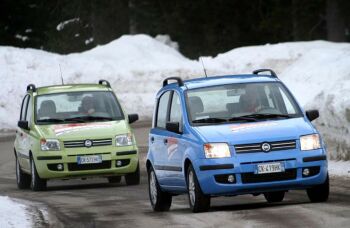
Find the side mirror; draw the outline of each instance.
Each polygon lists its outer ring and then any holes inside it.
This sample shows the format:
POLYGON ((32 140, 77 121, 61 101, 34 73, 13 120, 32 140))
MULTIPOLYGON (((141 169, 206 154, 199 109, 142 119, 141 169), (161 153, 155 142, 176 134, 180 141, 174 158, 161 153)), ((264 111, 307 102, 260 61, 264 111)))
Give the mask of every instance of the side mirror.
POLYGON ((167 122, 166 125, 166 130, 168 130, 168 131, 180 134, 181 133, 180 130, 180 126, 179 122, 167 122))
POLYGON ((18 127, 20 127, 22 129, 29 130, 29 126, 28 121, 23 120, 19 120, 21 121, 18 121, 18 127))
POLYGON ((128 118, 130 124, 135 122, 140 119, 139 118, 138 114, 130 114, 129 113, 128 118))
POLYGON ((306 111, 306 115, 309 120, 312 121, 318 118, 319 116, 319 111, 317 110, 308 110, 310 111, 306 111))

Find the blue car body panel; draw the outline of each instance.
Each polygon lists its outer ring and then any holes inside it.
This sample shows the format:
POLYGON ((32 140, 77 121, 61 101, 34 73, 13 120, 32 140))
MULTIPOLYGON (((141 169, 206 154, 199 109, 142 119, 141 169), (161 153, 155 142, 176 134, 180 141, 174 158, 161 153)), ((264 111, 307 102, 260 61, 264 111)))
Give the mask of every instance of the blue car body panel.
POLYGON ((157 99, 167 91, 173 91, 179 95, 181 101, 183 118, 182 129, 182 135, 152 126, 150 133, 149 149, 147 157, 147 164, 153 166, 158 181, 162 190, 178 194, 187 193, 186 180, 186 165, 190 162, 195 170, 202 192, 212 196, 248 194, 282 190, 299 189, 305 189, 325 182, 328 173, 327 169, 326 148, 321 138, 322 145, 321 149, 305 151, 300 151, 300 136, 318 133, 298 104, 303 116, 297 118, 269 120, 249 123, 228 123, 215 125, 197 126, 192 126, 189 122, 186 104, 186 90, 225 84, 259 82, 274 82, 283 83, 271 76, 243 75, 238 76, 223 76, 186 80, 184 86, 179 86, 175 83, 164 86, 157 94, 157 99), (295 172, 295 178, 287 180, 249 183, 243 181, 243 176, 256 173, 258 163, 259 164, 280 161, 286 171, 295 172), (271 142, 294 141, 296 145, 294 149, 265 152, 245 153, 237 153, 234 145, 261 143, 266 142, 271 142), (204 153, 203 144, 207 143, 222 142, 228 143, 232 157, 228 158, 206 159, 204 153), (236 179, 236 183, 224 184, 216 181, 215 175, 234 174, 236 179), (309 177, 303 177, 302 173, 303 167, 319 167, 319 173, 309 177), (221 169, 205 170, 201 168, 215 165, 226 167, 221 169))

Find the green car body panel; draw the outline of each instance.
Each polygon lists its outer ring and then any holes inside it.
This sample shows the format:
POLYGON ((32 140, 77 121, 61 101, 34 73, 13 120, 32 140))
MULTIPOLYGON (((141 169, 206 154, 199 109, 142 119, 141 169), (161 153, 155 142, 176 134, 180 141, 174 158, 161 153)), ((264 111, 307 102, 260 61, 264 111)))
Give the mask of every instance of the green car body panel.
POLYGON ((28 89, 25 98, 28 94, 30 97, 28 105, 28 115, 26 115, 28 123, 29 129, 17 128, 16 138, 14 144, 15 154, 19 162, 21 169, 24 173, 30 174, 31 170, 30 159, 33 158, 39 177, 46 180, 53 179, 65 179, 96 176, 106 177, 111 176, 122 176, 136 171, 139 163, 138 154, 138 148, 125 111, 120 107, 123 114, 123 119, 110 121, 94 121, 78 123, 69 123, 39 124, 35 122, 36 98, 40 95, 76 92, 84 92, 104 91, 114 93, 110 87, 103 84, 81 84, 77 85, 72 85, 52 86, 37 88, 33 90, 28 89), (78 156, 88 156, 91 155, 98 155, 102 156, 102 163, 107 163, 106 167, 101 167, 95 168, 92 166, 85 168, 75 168, 78 166, 77 159, 78 156), (108 145, 102 145, 89 147, 85 146, 66 148, 63 142, 75 141, 84 142, 87 140, 108 140, 112 142, 108 145), (44 139, 52 139, 59 140, 60 150, 56 151, 42 151, 40 143, 44 139), (133 145, 123 146, 116 146, 115 136, 124 134, 132 134, 133 145), (125 164, 117 166, 117 160, 129 161, 125 164), (62 171, 55 169, 59 163, 63 165, 62 171))

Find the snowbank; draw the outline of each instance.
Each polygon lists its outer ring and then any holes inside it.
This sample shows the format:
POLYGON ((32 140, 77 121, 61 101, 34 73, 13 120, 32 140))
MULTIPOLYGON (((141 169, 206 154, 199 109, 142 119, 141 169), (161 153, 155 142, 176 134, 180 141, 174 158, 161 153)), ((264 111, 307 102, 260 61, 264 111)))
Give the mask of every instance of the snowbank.
POLYGON ((31 227, 32 223, 31 217, 28 214, 26 206, 18 203, 12 200, 8 197, 6 197, 0 196, 0 227, 7 227, 22 228, 31 227))
MULTIPOLYGON (((200 62, 188 59, 180 54, 177 50, 161 42, 163 39, 154 39, 146 35, 128 35, 120 38, 106 45, 100 46, 85 52, 66 55, 60 55, 38 50, 7 47, 0 47, 0 77, 3 87, 0 99, 0 128, 14 129, 19 114, 20 100, 24 93, 27 84, 32 83, 40 86, 60 83, 59 64, 61 66, 65 83, 96 82, 100 79, 105 79, 110 81, 115 91, 128 112, 136 112, 144 119, 150 119, 152 114, 155 94, 161 85, 162 79, 168 76, 181 76, 185 78, 193 78, 203 74, 200 62)), ((350 65, 350 44, 342 43, 338 44, 324 41, 315 41, 311 42, 299 42, 237 48, 214 57, 203 57, 209 75, 247 73, 258 68, 270 68, 274 69, 295 95, 305 109, 316 108, 320 110, 321 116, 315 123, 322 132, 329 146, 329 151, 332 151, 331 158, 344 159, 350 159, 350 73, 348 69, 350 65)))

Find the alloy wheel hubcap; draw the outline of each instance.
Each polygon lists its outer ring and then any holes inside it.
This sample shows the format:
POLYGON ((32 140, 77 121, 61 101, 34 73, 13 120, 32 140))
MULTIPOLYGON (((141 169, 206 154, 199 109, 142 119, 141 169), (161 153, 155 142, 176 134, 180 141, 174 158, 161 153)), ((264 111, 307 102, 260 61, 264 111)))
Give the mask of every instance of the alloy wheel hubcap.
POLYGON ((188 188, 190 200, 191 204, 194 205, 195 203, 195 190, 194 175, 192 171, 189 172, 188 183, 188 188))
POLYGON ((155 175, 153 171, 151 171, 150 178, 150 190, 151 200, 153 204, 156 204, 157 196, 157 191, 156 182, 155 175))

